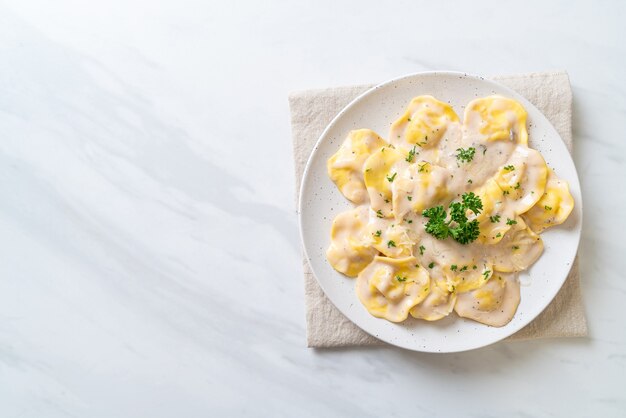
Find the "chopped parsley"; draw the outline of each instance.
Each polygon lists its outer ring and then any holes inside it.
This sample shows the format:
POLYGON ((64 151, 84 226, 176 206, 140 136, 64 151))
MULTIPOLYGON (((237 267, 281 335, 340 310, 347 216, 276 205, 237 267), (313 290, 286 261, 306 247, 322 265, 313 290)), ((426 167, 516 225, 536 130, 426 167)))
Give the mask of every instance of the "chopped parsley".
POLYGON ((472 179, 468 179, 467 182, 468 184, 472 184, 473 183, 472 179))
POLYGON ((394 247, 396 247, 396 245, 394 241, 393 240, 389 240, 387 244, 388 249, 389 248, 394 247))
POLYGON ((432 262, 427 266, 432 269, 434 267, 435 263, 433 262, 432 262))
POLYGON ((447 213, 442 206, 437 206, 424 210, 421 214, 429 219, 425 227, 426 232, 434 236, 438 239, 444 239, 450 236, 459 243, 464 244, 470 243, 478 238, 479 234, 479 223, 476 219, 469 221, 466 214, 468 210, 472 211, 476 215, 480 213, 483 208, 482 202, 479 197, 472 192, 462 194, 462 202, 453 202, 449 205, 450 219, 447 221, 447 213))
POLYGON ((410 201, 412 201, 412 196, 407 196, 407 199, 410 201))
POLYGON ((514 251, 515 250, 518 250, 520 247, 516 245, 512 247, 514 251))
POLYGON ((548 211, 552 210, 552 207, 547 205, 545 205, 544 208, 547 212, 548 211))
POLYGON ((459 148, 456 150, 458 153, 456 157, 459 161, 467 163, 471 161, 473 159, 476 149, 473 147, 466 148, 468 149, 459 148))
POLYGON ((405 160, 408 162, 413 162, 416 152, 416 146, 414 146, 409 152, 405 160))
POLYGON ((380 237, 382 232, 381 230, 377 230, 374 235, 377 237, 380 237))
POLYGON ((491 272, 490 270, 486 270, 481 274, 484 276, 484 280, 488 280, 489 276, 491 272))
POLYGON ((403 282, 407 280, 407 277, 402 277, 398 275, 395 277, 398 282, 403 282))
POLYGON ((501 237, 502 235, 499 231, 496 235, 497 238, 501 237))
POLYGON ((507 195, 511 192, 509 190, 503 190, 503 195, 507 195))
POLYGON ((450 270, 452 271, 456 271, 458 267, 457 265, 453 264, 452 266, 451 264, 450 270))
POLYGON ((395 178, 397 175, 397 173, 394 173, 391 177, 387 176, 386 178, 389 182, 393 182, 395 178))
POLYGON ((383 215, 381 210, 380 209, 376 211, 377 217, 379 218, 383 218, 383 215))
POLYGON ((516 190, 520 189, 521 185, 520 187, 520 182, 517 182, 514 188, 516 190))
POLYGON ((504 170, 507 171, 511 171, 515 170, 515 166, 511 165, 508 165, 504 167, 504 170))
POLYGON ((419 164, 419 168, 418 172, 428 172, 425 168, 429 163, 426 162, 424 163, 420 165, 419 164))
POLYGON ((460 270, 460 272, 466 271, 468 270, 468 266, 466 265, 464 265, 460 270))
POLYGON ((492 223, 496 223, 500 221, 501 216, 497 214, 498 215, 490 216, 489 218, 492 223))
POLYGON ((425 250, 425 247, 422 245, 420 245, 419 250, 420 251, 420 255, 423 255, 425 250))
POLYGON ((517 224, 517 221, 513 220, 514 219, 507 218, 506 224, 509 225, 513 225, 517 224))

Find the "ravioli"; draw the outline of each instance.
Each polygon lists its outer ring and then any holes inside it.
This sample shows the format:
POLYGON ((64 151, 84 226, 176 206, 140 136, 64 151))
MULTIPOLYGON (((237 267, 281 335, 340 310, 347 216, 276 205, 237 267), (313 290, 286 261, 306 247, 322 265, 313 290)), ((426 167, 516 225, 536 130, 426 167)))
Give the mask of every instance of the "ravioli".
POLYGON ((422 268, 416 265, 415 257, 410 257, 398 259, 377 256, 372 263, 359 273, 356 283, 356 291, 359 298, 368 311, 374 316, 387 319, 392 322, 400 322, 406 319, 410 309, 420 302, 428 295, 430 280, 428 273, 422 268))
POLYGON ((363 165, 372 152, 379 149, 387 143, 377 134, 373 131, 368 129, 358 129, 350 132, 336 153, 328 160, 327 165, 328 174, 331 179, 346 198, 356 204, 362 204, 368 202, 368 197, 363 178, 363 165))
POLYGON ((456 302, 457 294, 441 287, 435 284, 428 294, 422 302, 415 306, 409 311, 412 317, 429 321, 434 321, 439 320, 447 316, 451 313, 456 302))
POLYGON ((435 149, 442 138, 446 133, 451 124, 458 124, 459 118, 450 105, 440 101, 431 96, 425 95, 414 98, 410 103, 406 110, 392 125, 390 130, 389 139, 391 143, 400 149, 411 150, 414 146, 423 149, 435 149))
POLYGON ((363 169, 364 173, 364 181, 369 197, 372 210, 382 217, 393 217, 391 198, 392 200, 392 184, 397 177, 399 172, 403 171, 406 167, 407 163, 404 156, 394 148, 389 146, 384 146, 375 152, 365 161, 363 169))
POLYGON ((511 226, 508 220, 515 219, 515 211, 513 207, 505 204, 507 200, 503 194, 503 191, 494 179, 489 179, 485 184, 475 191, 481 200, 483 205, 483 210, 476 218, 479 222, 479 227, 480 233, 478 241, 489 245, 498 243, 504 236, 511 226))
POLYGON ((457 297, 454 309, 459 316, 477 321, 490 326, 501 327, 510 322, 514 315, 518 307, 520 300, 520 287, 519 282, 514 274, 509 273, 495 272, 492 278, 482 287, 473 291, 460 294, 457 297))
POLYGON ((390 257, 399 258, 407 257, 412 255, 412 250, 414 242, 410 235, 412 232, 407 223, 399 223, 389 218, 380 218, 374 213, 370 212, 370 219, 367 228, 368 234, 371 240, 371 246, 386 256, 390 257))
POLYGON ((543 253, 544 245, 539 233, 549 227, 563 223, 572 211, 574 203, 567 183, 552 172, 539 152, 528 146, 527 113, 517 101, 501 96, 490 96, 474 100, 466 107, 462 125, 451 106, 430 96, 418 96, 411 101, 403 114, 391 126, 388 144, 374 132, 366 129, 351 131, 339 150, 328 162, 329 175, 344 196, 360 206, 338 215, 333 222, 327 258, 336 270, 350 277, 356 277, 356 292, 365 309, 372 315, 394 322, 404 321, 408 316, 429 321, 442 319, 454 311, 460 316, 492 326, 503 326, 513 318, 520 301, 520 289, 516 274, 531 267, 543 253))
POLYGON ((536 204, 545 190, 548 171, 545 161, 539 152, 533 149, 523 146, 518 146, 509 160, 506 165, 500 168, 495 176, 495 180, 502 191, 502 196, 513 209, 516 215, 523 214, 536 204))
POLYGON ((450 173, 447 169, 432 164, 426 161, 419 161, 408 166, 398 177, 392 184, 393 197, 392 202, 393 212, 398 219, 402 219, 406 214, 411 212, 420 213, 429 206, 443 202, 450 195, 447 186, 450 177, 450 173))
POLYGON ((482 262, 478 261, 478 262, 461 265, 455 264, 449 266, 445 266, 444 270, 444 274, 452 290, 460 293, 470 291, 482 287, 485 283, 492 276, 493 266, 491 263, 482 262))
POLYGON ((544 248, 542 239, 529 228, 526 225, 521 217, 514 220, 516 222, 510 232, 494 247, 490 253, 490 257, 495 269, 502 272, 519 272, 524 270, 531 266, 538 259, 542 253, 544 248))
POLYGON ((464 118, 464 126, 470 134, 474 134, 483 141, 487 142, 500 141, 508 141, 526 146, 528 143, 528 134, 526 126, 527 114, 524 108, 517 101, 497 95, 476 99, 469 103, 465 111, 464 118))
POLYGON ((477 218, 480 223, 481 234, 479 238, 480 242, 487 244, 496 244, 502 239, 518 215, 525 213, 537 203, 545 189, 548 170, 544 160, 538 151, 522 146, 517 146, 505 165, 501 166, 492 179, 487 180, 483 186, 476 190, 476 194, 480 196, 484 207, 483 211, 477 218))
POLYGON ((361 206, 340 214, 334 219, 331 229, 331 244, 328 249, 326 254, 329 262, 334 269, 350 277, 354 277, 369 264, 377 253, 377 251, 369 245, 369 239, 366 228, 369 218, 367 206, 361 206))
POLYGON ((574 206, 574 201, 569 191, 569 187, 566 181, 558 178, 550 168, 548 176, 547 185, 544 193, 536 204, 525 214, 524 218, 527 222, 529 226, 534 232, 539 233, 552 226, 562 224, 568 217, 572 211, 574 206))

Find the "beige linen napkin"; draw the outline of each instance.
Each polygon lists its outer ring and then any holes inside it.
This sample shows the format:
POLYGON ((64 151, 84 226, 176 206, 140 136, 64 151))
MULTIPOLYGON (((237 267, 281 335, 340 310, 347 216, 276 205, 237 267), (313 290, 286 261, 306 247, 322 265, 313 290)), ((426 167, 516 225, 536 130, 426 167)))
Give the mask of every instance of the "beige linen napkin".
MULTIPOLYGON (((292 93, 289 97, 294 148, 297 196, 299 192, 302 174, 311 151, 322 132, 335 115, 359 94, 372 87, 372 85, 356 86, 303 91, 292 93)), ((307 328, 307 341, 309 347, 332 347, 366 345, 379 345, 384 343, 363 331, 339 312, 322 291, 305 259, 303 257, 307 328)), ((532 103, 550 120, 571 152, 572 146, 571 120, 572 116, 572 92, 567 72, 542 72, 531 74, 493 77, 494 80, 511 88, 528 99, 532 103)), ((567 280, 551 304, 531 323, 506 340, 530 339, 550 337, 575 337, 587 335, 587 327, 581 295, 578 262, 576 257, 567 280)))

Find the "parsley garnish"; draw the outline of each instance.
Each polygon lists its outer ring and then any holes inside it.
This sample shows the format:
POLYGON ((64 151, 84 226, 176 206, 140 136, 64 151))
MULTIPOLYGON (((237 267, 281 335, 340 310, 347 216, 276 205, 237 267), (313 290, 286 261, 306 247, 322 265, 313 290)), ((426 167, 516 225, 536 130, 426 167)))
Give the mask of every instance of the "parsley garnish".
POLYGON ((516 245, 512 247, 514 251, 515 250, 518 250, 519 248, 520 247, 516 245))
POLYGON ((416 153, 416 147, 414 146, 409 152, 405 160, 408 162, 412 162, 416 153))
POLYGON ((407 196, 407 199, 410 201, 412 201, 412 196, 407 196))
POLYGON ((472 161, 473 158, 476 151, 474 147, 470 147, 466 149, 460 148, 459 147, 456 151, 458 152, 457 156, 456 156, 459 161, 466 162, 466 163, 472 161))
POLYGON ((483 207, 481 199, 476 195, 472 192, 462 194, 463 205, 477 215, 480 214, 483 207))
POLYGON ((517 221, 513 220, 509 218, 507 218, 506 224, 508 225, 512 225, 517 224, 517 221))
POLYGON ((377 230, 374 235, 377 237, 380 237, 382 232, 381 230, 377 230))
POLYGON ((468 179, 467 182, 467 183, 472 184, 473 183, 472 179, 468 179))
POLYGON ((378 218, 383 218, 383 215, 381 210, 377 210, 376 213, 378 218))
POLYGON ((396 247, 396 245, 394 241, 393 240, 389 240, 387 244, 388 249, 389 248, 392 247, 396 247))
POLYGON ((447 220, 447 214, 442 205, 424 210, 421 214, 429 219, 425 227, 425 231, 439 239, 444 239, 450 236, 459 243, 466 244, 477 239, 479 235, 479 222, 475 219, 469 222, 466 213, 467 210, 471 210, 476 215, 480 213, 483 208, 480 198, 472 192, 462 194, 462 202, 452 202, 449 206, 450 216, 450 220, 447 220))
POLYGON ((393 182, 397 174, 398 173, 394 173, 391 177, 387 176, 386 178, 389 182, 393 182))
POLYGON ((432 262, 427 266, 432 269, 434 267, 435 263, 433 262, 432 262))
POLYGON ((503 190, 503 195, 508 195, 510 192, 507 190, 503 190))
POLYGON ((422 172, 426 171, 427 172, 425 168, 423 167, 427 166, 428 162, 424 163, 420 165, 419 164, 419 168, 418 172, 422 172))
POLYGON ((420 253, 420 255, 423 255, 425 248, 423 245, 420 245, 419 249, 420 253))
POLYGON ((463 266, 460 270, 460 272, 466 271, 468 270, 468 266, 467 265, 463 266))
POLYGON ((504 167, 504 170, 507 171, 511 171, 515 170, 515 167, 512 165, 508 165, 504 167))
POLYGON ((398 275, 395 277, 397 281, 402 282, 406 281, 407 279, 406 277, 402 277, 398 275))
POLYGON ((451 270, 452 271, 456 271, 457 269, 457 265, 453 264, 453 266, 452 264, 450 268, 451 270))
POLYGON ((489 276, 489 274, 492 272, 489 270, 487 270, 482 273, 484 277, 484 280, 487 280, 489 276))
POLYGON ((495 216, 490 216, 489 218, 492 223, 496 223, 500 221, 500 215, 493 215, 495 216))
POLYGON ((552 207, 550 206, 546 205, 545 204, 544 209, 548 211, 552 210, 552 207))
POLYGON ((520 182, 517 182, 514 188, 516 190, 520 189, 520 182))
POLYGON ((498 238, 502 236, 502 235, 499 231, 496 235, 497 238, 498 236, 498 238))

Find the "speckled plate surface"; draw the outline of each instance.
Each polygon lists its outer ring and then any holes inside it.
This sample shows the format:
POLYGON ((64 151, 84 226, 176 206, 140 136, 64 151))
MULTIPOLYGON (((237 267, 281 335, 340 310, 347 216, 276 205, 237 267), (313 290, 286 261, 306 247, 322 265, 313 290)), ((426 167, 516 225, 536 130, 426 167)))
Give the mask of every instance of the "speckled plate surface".
POLYGON ((409 75, 378 85, 358 97, 339 113, 323 132, 310 157, 303 176, 300 199, 300 230, 307 259, 316 278, 327 296, 343 314, 366 332, 390 344, 412 350, 428 352, 455 352, 473 349, 488 345, 512 335, 539 315, 556 295, 566 278, 576 254, 580 238, 582 213, 580 187, 574 163, 564 143, 554 128, 542 113, 523 97, 506 87, 484 78, 453 72, 428 72, 409 75), (509 324, 500 328, 490 327, 452 314, 443 320, 432 322, 417 320, 410 317, 405 322, 396 324, 371 316, 357 298, 355 291, 355 279, 348 278, 335 271, 326 260, 325 253, 330 241, 329 234, 332 220, 338 213, 353 207, 340 193, 327 175, 326 161, 338 148, 350 130, 360 128, 370 128, 386 138, 391 123, 400 115, 413 97, 427 93, 452 105, 461 118, 466 104, 475 98, 495 94, 511 97, 520 102, 528 112, 529 145, 541 152, 548 164, 563 179, 568 181, 575 204, 573 212, 564 224, 550 229, 541 234, 545 247, 543 255, 530 269, 520 274, 521 288, 521 301, 515 316, 509 324))

